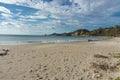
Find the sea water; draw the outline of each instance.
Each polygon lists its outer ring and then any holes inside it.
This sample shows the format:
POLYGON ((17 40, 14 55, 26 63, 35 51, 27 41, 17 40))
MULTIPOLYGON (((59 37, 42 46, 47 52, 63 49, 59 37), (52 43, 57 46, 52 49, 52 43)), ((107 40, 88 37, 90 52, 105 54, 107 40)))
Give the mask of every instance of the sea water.
POLYGON ((108 39, 105 37, 98 37, 88 36, 84 37, 80 36, 46 36, 42 35, 44 36, 38 35, 0 35, 0 45, 14 45, 23 44, 38 43, 66 43, 73 42, 82 41, 95 40, 99 40, 108 39))

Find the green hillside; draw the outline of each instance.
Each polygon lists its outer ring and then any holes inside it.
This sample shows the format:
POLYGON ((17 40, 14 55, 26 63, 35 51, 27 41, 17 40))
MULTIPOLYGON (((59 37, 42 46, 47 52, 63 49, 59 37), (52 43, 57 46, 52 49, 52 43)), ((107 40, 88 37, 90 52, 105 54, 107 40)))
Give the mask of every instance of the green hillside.
POLYGON ((120 36, 120 25, 117 25, 117 26, 105 28, 101 28, 90 31, 86 29, 80 29, 72 32, 59 34, 55 33, 50 35, 64 36, 112 36, 116 37, 120 36))

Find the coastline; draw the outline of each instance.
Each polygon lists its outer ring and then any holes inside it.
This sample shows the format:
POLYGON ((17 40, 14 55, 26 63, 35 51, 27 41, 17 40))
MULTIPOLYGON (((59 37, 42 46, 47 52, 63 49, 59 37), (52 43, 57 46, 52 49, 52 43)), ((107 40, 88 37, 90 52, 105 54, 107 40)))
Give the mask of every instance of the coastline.
POLYGON ((103 40, 108 38, 110 37, 96 36, 25 36, 27 35, 22 36, 18 35, 19 36, 14 35, 10 35, 8 36, 0 36, 1 37, 0 41, 0 45, 17 45, 32 44, 47 43, 53 44, 57 43, 55 44, 61 43, 59 44, 64 43, 69 43, 83 41, 88 41, 103 40))
POLYGON ((0 45, 0 50, 5 49, 9 49, 8 55, 2 56, 0 56, 0 60, 1 60, 0 66, 1 70, 0 71, 1 72, 0 76, 0 80, 57 80, 55 79, 62 80, 60 79, 65 80, 95 80, 95 79, 97 75, 99 76, 98 80, 109 80, 111 77, 111 80, 115 80, 116 77, 119 77, 120 73, 119 70, 113 71, 107 69, 107 71, 103 70, 98 70, 92 66, 93 63, 97 63, 96 64, 103 62, 101 63, 105 63, 111 66, 112 65, 116 64, 117 60, 111 56, 111 54, 116 53, 120 53, 120 38, 116 37, 118 38, 107 39, 107 40, 96 41, 86 42, 88 41, 82 42, 78 42, 58 44, 34 44, 15 45, 1 46, 0 45), (93 56, 97 54, 103 55, 108 57, 110 58, 97 58, 93 56), (100 71, 98 73, 94 72, 96 71, 100 71))
MULTIPOLYGON (((74 40, 66 41, 68 40, 64 41, 52 41, 48 42, 50 41, 46 42, 42 42, 40 41, 34 42, 36 41, 30 41, 26 42, 28 41, 24 42, 18 42, 12 43, 14 42, 8 43, 0 44, 0 46, 15 46, 19 45, 17 46, 22 45, 37 45, 50 44, 68 44, 80 42, 87 42, 100 41, 108 40, 116 37, 110 37, 98 36, 102 39, 93 39, 79 40, 74 40)), ((91 37, 98 37, 96 36, 88 36, 91 37)))

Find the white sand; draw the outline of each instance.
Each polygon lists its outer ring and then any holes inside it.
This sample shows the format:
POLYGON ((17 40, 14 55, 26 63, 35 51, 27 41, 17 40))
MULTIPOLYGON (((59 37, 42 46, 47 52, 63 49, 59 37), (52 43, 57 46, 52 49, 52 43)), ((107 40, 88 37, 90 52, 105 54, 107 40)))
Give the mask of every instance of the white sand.
POLYGON ((79 42, 66 44, 35 44, 25 45, 5 46, 0 46, 0 50, 4 49, 2 48, 8 49, 11 51, 7 54, 9 55, 1 56, 0 57, 0 80, 114 80, 114 78, 120 76, 120 74, 119 70, 114 71, 110 71, 109 69, 106 71, 102 70, 98 70, 93 67, 91 67, 92 63, 101 63, 101 64, 106 62, 107 63, 110 65, 112 65, 116 64, 117 59, 113 58, 108 54, 119 53, 120 53, 120 38, 116 38, 112 39, 103 41, 83 42, 79 42), (95 54, 102 54, 109 57, 110 58, 105 59, 97 58, 94 57, 95 54), (97 76, 98 78, 95 77, 97 76))

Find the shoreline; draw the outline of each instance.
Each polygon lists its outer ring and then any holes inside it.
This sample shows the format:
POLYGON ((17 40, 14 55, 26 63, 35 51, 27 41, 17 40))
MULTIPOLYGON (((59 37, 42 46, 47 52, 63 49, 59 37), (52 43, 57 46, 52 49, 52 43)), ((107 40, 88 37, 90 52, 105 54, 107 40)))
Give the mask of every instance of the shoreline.
POLYGON ((60 42, 45 42, 47 43, 41 42, 30 42, 29 44, 29 40, 27 44, 27 42, 25 43, 20 43, 8 44, 4 44, 0 45, 1 46, 15 46, 19 45, 17 46, 22 45, 32 45, 37 44, 35 45, 39 44, 38 45, 51 44, 68 44, 75 43, 84 42, 88 42, 100 41, 104 41, 116 38, 120 38, 118 37, 104 37, 103 35, 104 39, 98 40, 91 39, 78 41, 74 41, 60 42), (90 40, 91 41, 89 41, 89 40, 90 40))
POLYGON ((0 66, 1 70, 0 71, 1 72, 0 76, 0 80, 57 80, 55 79, 62 80, 95 80, 97 75, 98 80, 110 80, 108 79, 115 80, 120 74, 120 72, 115 65, 119 59, 113 57, 112 55, 117 55, 115 54, 120 53, 120 38, 112 38, 112 39, 100 41, 82 42, 78 42, 66 44, 32 44, 18 45, 0 46, 0 50, 5 49, 9 49, 8 55, 0 56, 0 62, 1 60, 0 66), (102 68, 100 67, 103 66, 102 68))

